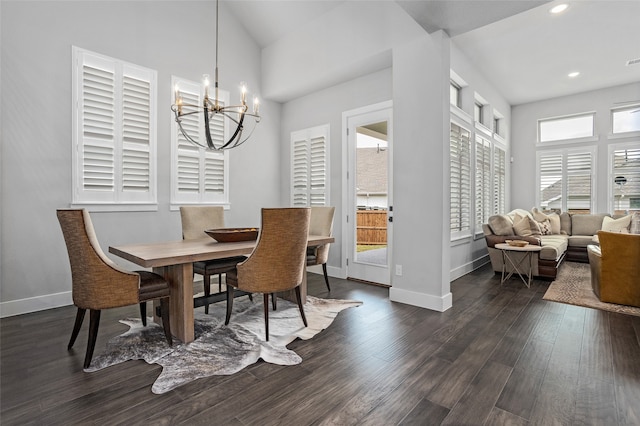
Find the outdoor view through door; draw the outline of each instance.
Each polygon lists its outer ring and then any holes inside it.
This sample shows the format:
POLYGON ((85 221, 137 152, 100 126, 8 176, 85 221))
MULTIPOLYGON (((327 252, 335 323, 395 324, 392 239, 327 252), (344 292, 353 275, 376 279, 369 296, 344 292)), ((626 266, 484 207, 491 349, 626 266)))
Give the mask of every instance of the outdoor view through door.
POLYGON ((356 262, 380 265, 387 265, 387 224, 388 202, 388 160, 387 121, 356 127, 356 177, 355 181, 356 189, 356 262))

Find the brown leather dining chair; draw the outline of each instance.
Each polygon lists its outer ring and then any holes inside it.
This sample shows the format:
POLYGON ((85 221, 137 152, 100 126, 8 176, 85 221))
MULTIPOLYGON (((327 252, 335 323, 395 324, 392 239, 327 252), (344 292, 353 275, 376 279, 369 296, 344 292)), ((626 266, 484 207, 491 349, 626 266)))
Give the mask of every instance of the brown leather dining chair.
POLYGON ((169 345, 173 345, 169 317, 169 299, 170 291, 168 282, 161 276, 147 271, 139 271, 131 272, 120 267, 105 255, 98 242, 89 213, 84 209, 69 209, 67 210, 57 210, 57 216, 64 236, 71 268, 72 280, 72 296, 74 305, 78 307, 75 323, 67 349, 72 348, 79 333, 87 309, 91 310, 88 341, 84 363, 84 369, 90 366, 98 332, 101 310, 139 304, 143 324, 146 326, 146 302, 160 298, 160 307, 165 336, 169 345))
MULTIPOLYGON (((210 229, 224 228, 224 210, 222 206, 181 206, 180 209, 183 239, 187 240, 209 238, 204 231, 210 229)), ((209 297, 210 293, 211 275, 218 275, 218 291, 222 292, 222 275, 235 268, 238 263, 246 259, 243 255, 239 257, 193 262, 193 272, 203 276, 204 295, 209 297)), ((209 314, 209 305, 205 303, 205 313, 209 314)))
POLYGON ((271 209, 263 208, 261 213, 262 217, 260 231, 256 246, 247 259, 237 265, 235 269, 227 273, 227 307, 225 325, 229 324, 232 311, 234 288, 248 292, 262 293, 263 297, 266 341, 269 340, 268 302, 270 294, 275 299, 275 293, 291 290, 295 291, 298 306, 305 328, 307 323, 302 304, 299 287, 302 282, 305 271, 305 262, 310 216, 310 208, 275 208, 271 209))
MULTIPOLYGON (((331 236, 332 234, 335 207, 323 207, 315 206, 311 208, 311 216, 309 230, 309 235, 331 236)), ((328 258, 330 244, 323 244, 325 245, 307 248, 307 266, 322 265, 323 273, 327 289, 331 292, 327 271, 327 267, 326 263, 328 258)))

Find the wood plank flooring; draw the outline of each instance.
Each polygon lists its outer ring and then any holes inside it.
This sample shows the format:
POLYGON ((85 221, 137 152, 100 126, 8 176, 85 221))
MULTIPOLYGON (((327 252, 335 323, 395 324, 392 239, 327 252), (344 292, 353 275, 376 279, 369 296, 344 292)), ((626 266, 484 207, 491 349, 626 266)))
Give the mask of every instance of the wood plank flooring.
MULTIPOLYGON (((65 350, 76 313, 72 306, 2 319, 0 323, 1 354, 0 417, 1 425, 132 425, 136 424, 285 425, 640 425, 640 318, 544 301, 548 282, 535 280, 529 290, 516 278, 501 286, 499 278, 486 266, 452 282, 453 307, 444 314, 388 301, 388 289, 332 278, 329 294, 320 275, 309 274, 309 295, 362 300, 364 305, 341 312, 331 327, 308 341, 296 341, 288 346, 303 357, 301 365, 285 367, 260 362, 236 374, 200 379, 161 396, 152 394, 150 389, 161 367, 134 360, 90 374, 82 371, 87 329, 86 323, 72 352, 65 350)), ((137 314, 137 306, 104 311, 95 354, 100 352, 109 338, 128 329, 116 320, 137 314)))

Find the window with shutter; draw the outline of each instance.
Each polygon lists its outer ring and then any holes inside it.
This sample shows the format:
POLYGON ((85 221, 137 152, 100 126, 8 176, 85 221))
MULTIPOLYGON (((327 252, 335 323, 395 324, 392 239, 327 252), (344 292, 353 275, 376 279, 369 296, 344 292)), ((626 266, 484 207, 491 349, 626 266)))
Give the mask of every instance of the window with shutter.
POLYGON ((610 165, 611 169, 610 182, 610 202, 611 206, 610 210, 616 214, 629 214, 640 210, 640 150, 638 142, 626 144, 617 144, 610 147, 610 165))
POLYGON ((451 123, 450 132, 450 230, 452 238, 458 238, 470 234, 471 177, 470 179, 471 161, 470 131, 454 123, 451 123))
POLYGON ((491 142, 483 137, 476 135, 475 154, 475 209, 476 231, 480 231, 482 223, 487 223, 488 218, 493 214, 493 179, 491 171, 491 142))
POLYGON ((494 170, 494 206, 492 214, 500 214, 505 213, 506 203, 506 152, 501 148, 494 145, 494 158, 493 162, 494 170))
POLYGON ((73 46, 73 146, 73 205, 89 206, 93 210, 106 210, 155 209, 157 201, 156 194, 156 90, 157 71, 152 70, 77 48, 73 46))
POLYGON ((537 155, 538 195, 538 204, 544 209, 553 209, 575 213, 590 213, 593 208, 593 189, 595 173, 593 169, 595 162, 595 148, 587 148, 574 150, 565 149, 561 150, 549 150, 539 151, 537 155))
MULTIPOLYGON (((186 141, 172 116, 172 131, 171 152, 172 162, 171 185, 171 200, 172 208, 177 208, 181 205, 188 204, 228 204, 228 151, 220 152, 210 151, 186 141)), ((184 103, 199 105, 202 103, 203 90, 201 84, 176 77, 172 77, 172 88, 178 86, 184 103)), ((204 117, 200 114, 182 116, 182 125, 190 135, 198 135, 199 141, 204 141, 204 117)), ((214 115, 210 121, 213 139, 221 142, 227 138, 227 127, 222 116, 214 115)), ((228 103, 228 92, 219 91, 219 103, 223 105, 228 103)))
POLYGON ((329 124, 291 133, 291 206, 323 206, 328 204, 329 197, 328 192, 328 154, 329 124))

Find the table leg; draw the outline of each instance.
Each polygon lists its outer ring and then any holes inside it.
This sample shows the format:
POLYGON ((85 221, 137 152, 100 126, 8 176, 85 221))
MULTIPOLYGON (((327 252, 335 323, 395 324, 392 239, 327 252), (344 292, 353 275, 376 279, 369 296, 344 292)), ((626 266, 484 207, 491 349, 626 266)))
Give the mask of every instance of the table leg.
MULTIPOLYGON (((193 267, 192 263, 153 268, 153 272, 163 276, 170 283, 170 321, 172 334, 184 343, 188 343, 194 341, 194 316, 193 293, 193 267)), ((161 323, 161 318, 156 316, 156 302, 154 302, 154 321, 161 323)))

